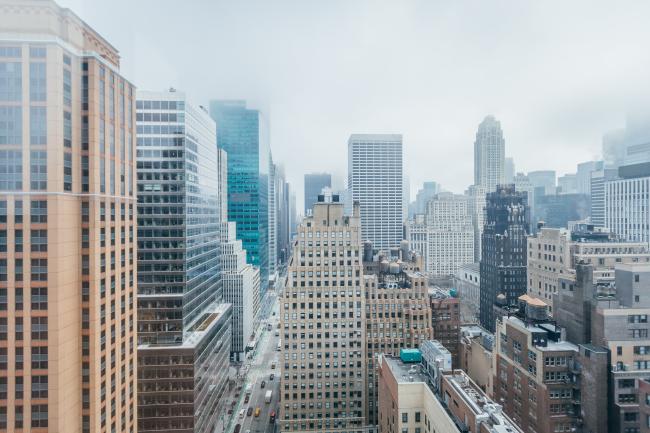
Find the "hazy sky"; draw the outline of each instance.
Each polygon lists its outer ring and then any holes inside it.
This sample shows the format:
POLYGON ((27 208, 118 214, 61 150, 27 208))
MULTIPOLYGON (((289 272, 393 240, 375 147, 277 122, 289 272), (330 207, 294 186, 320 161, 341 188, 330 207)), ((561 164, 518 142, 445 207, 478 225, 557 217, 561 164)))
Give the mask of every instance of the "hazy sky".
POLYGON ((575 171, 576 163, 600 156, 602 133, 624 125, 625 110, 648 94, 650 82, 650 1, 450 1, 262 0, 258 1, 174 0, 59 0, 61 4, 71 8, 121 51, 123 73, 141 89, 161 90, 171 86, 184 91, 199 105, 215 98, 246 99, 269 113, 274 161, 284 163, 289 181, 296 187, 299 210, 302 202, 302 174, 313 171, 330 171, 342 181, 347 171, 347 139, 351 133, 400 133, 404 134, 405 172, 409 174, 412 196, 424 180, 435 180, 452 191, 461 192, 473 181, 473 143, 477 125, 487 113, 500 119, 506 140, 506 155, 514 157, 517 171, 557 169, 558 175, 575 171))

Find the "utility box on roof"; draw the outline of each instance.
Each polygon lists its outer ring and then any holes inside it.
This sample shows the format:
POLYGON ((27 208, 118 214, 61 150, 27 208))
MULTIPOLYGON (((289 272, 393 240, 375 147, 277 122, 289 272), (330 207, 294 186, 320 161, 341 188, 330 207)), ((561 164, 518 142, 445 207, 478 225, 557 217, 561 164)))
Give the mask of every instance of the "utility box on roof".
POLYGON ((410 363, 421 362, 422 356, 421 357, 421 352, 417 349, 400 349, 400 358, 402 362, 406 363, 410 363))

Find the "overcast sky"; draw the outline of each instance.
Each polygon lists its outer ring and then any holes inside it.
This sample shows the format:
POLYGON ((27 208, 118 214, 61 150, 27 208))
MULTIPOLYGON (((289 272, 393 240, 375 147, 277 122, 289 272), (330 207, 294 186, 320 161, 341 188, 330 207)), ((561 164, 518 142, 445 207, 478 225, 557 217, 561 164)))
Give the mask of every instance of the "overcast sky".
POLYGON ((351 133, 400 133, 404 135, 405 171, 410 179, 412 197, 424 180, 435 180, 451 191, 462 192, 473 180, 473 140, 478 125, 486 114, 496 115, 505 133, 506 155, 514 157, 517 171, 556 169, 559 175, 575 171, 576 163, 600 157, 602 133, 623 126, 626 111, 647 96, 650 82, 650 1, 457 1, 249 0, 59 0, 60 4, 71 8, 122 52, 122 71, 139 89, 162 90, 172 86, 187 93, 199 105, 215 98, 246 99, 269 114, 274 161, 285 164, 288 179, 295 188, 301 210, 303 173, 314 171, 331 171, 342 183, 347 171, 347 139, 351 133))

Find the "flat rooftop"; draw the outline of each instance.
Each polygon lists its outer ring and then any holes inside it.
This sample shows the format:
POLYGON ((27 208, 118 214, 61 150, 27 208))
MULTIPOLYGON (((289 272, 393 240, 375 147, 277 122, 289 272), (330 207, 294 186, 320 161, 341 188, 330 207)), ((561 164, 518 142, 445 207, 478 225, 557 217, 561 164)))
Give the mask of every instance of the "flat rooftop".
POLYGON ((421 362, 409 363, 404 363, 400 358, 383 356, 383 361, 387 363, 393 374, 397 382, 401 384, 404 383, 412 383, 419 382, 426 383, 426 376, 421 371, 421 362))

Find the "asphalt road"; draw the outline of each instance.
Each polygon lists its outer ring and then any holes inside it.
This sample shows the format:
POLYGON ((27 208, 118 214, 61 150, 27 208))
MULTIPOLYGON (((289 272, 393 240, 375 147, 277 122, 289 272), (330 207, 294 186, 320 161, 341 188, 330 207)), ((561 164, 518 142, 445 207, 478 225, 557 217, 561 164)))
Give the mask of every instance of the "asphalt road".
POLYGON ((279 307, 276 296, 269 297, 271 313, 261 326, 265 327, 261 334, 257 349, 251 360, 248 360, 249 364, 247 375, 238 404, 234 407, 233 414, 235 418, 229 425, 228 433, 232 432, 237 424, 241 425, 240 433, 273 433, 276 425, 270 422, 270 412, 275 411, 277 417, 279 413, 280 381, 279 373, 280 369, 279 363, 281 352, 277 351, 277 347, 280 337, 275 335, 279 318, 279 307), (245 388, 249 384, 253 385, 252 393, 248 403, 244 403, 245 388), (273 394, 270 404, 265 402, 265 395, 268 390, 272 390, 273 394), (255 418, 255 409, 260 408, 260 415, 255 418), (272 330, 267 330, 268 322, 272 323, 272 330), (275 369, 271 368, 273 360, 277 361, 275 369), (248 407, 252 408, 252 414, 247 416, 248 407), (270 380, 271 372, 275 375, 274 380, 270 380), (262 380, 266 382, 265 387, 261 387, 262 380), (243 418, 238 414, 243 410, 243 418))

